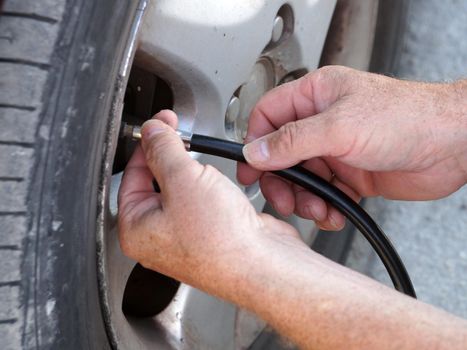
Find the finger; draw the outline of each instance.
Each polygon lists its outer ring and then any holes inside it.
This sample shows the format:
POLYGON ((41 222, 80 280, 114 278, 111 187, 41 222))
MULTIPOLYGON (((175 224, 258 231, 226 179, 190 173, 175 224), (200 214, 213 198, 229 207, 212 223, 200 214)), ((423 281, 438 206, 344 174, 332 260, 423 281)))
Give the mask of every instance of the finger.
POLYGON ((162 110, 153 116, 153 119, 157 119, 162 121, 174 129, 178 129, 178 118, 176 114, 172 110, 164 109, 166 110, 162 110))
POLYGON ((337 157, 346 153, 351 145, 350 139, 354 136, 340 130, 343 124, 340 121, 338 113, 333 113, 332 109, 327 112, 308 118, 285 124, 278 130, 260 138, 244 146, 243 153, 248 163, 255 168, 259 170, 275 170, 289 167, 307 159, 324 156, 332 156, 337 157))
POLYGON ((250 142, 277 129, 284 124, 293 121, 311 116, 321 112, 326 109, 340 97, 345 94, 348 77, 353 74, 353 70, 343 67, 324 67, 297 80, 280 86, 273 89, 264 95, 257 103, 250 116, 247 134, 246 141, 250 142))
MULTIPOLYGON (((153 192, 154 187, 153 180, 153 176, 146 163, 146 159, 143 151, 140 145, 138 145, 128 163, 125 172, 127 173, 126 178, 130 177, 131 181, 133 182, 130 187, 124 186, 123 191, 128 189, 133 190, 153 192), (147 179, 150 175, 151 179, 151 183, 149 186, 147 179), (139 178, 133 179, 134 176, 138 176, 139 178)), ((178 119, 176 114, 170 110, 162 110, 153 116, 153 119, 157 119, 162 121, 175 129, 178 127, 178 119)))
MULTIPOLYGON (((273 132, 285 124, 300 119, 309 117, 326 109, 345 92, 343 81, 351 70, 343 67, 334 67, 330 69, 326 67, 290 83, 284 84, 266 93, 259 101, 251 113, 245 142, 249 143, 260 137, 273 132)), ((254 182, 261 176, 261 172, 248 165, 242 165, 238 164, 237 177, 242 184, 248 185, 254 182)))
POLYGON ((329 205, 328 206, 328 216, 326 221, 320 223, 324 228, 322 229, 329 230, 338 231, 342 230, 345 226, 345 218, 338 210, 333 207, 329 205))
MULTIPOLYGON (((260 137, 271 133, 280 128, 280 126, 288 122, 314 114, 315 110, 313 102, 310 98, 308 90, 311 90, 311 79, 304 78, 279 86, 265 94, 259 101, 251 113, 249 120, 247 134, 244 142, 249 143, 260 137)), ((258 180, 262 173, 248 164, 244 165, 238 163, 237 174, 238 181, 245 185, 248 185, 258 180)))
MULTIPOLYGON (((326 219, 327 215, 327 207, 325 201, 314 194, 306 190, 299 186, 295 185, 293 186, 295 197, 295 214, 296 214, 306 219, 312 219, 318 221, 322 221, 326 219)), ((313 158, 302 163, 302 166, 306 169, 324 179, 327 181, 331 181, 333 174, 327 164, 320 158, 313 158)))
POLYGON ((193 175, 194 171, 202 171, 201 165, 192 159, 186 151, 181 139, 170 126, 159 120, 149 120, 144 123, 142 129, 142 145, 145 155, 147 164, 158 183, 162 193, 167 192, 170 188, 170 184, 180 186, 188 181, 193 175))
MULTIPOLYGON (((239 163, 237 169, 237 177, 240 182, 245 185, 249 185, 255 182, 261 175, 263 172, 251 167, 249 164, 243 164, 239 163)), ((311 158, 314 160, 307 160, 309 166, 311 171, 324 178, 326 178, 330 173, 329 167, 319 158, 311 158), (320 175, 319 173, 323 169, 324 173, 320 175), (316 165, 312 164, 316 163, 316 165)), ((278 167, 272 168, 272 166, 270 170, 274 170, 288 167, 297 163, 303 159, 298 159, 292 162, 293 155, 289 155, 283 154, 283 159, 279 159, 283 165, 278 167)), ((243 148, 245 154, 245 149, 249 146, 243 148)), ((308 154, 312 153, 310 151, 308 154)), ((306 145, 303 147, 307 147, 306 145)))
MULTIPOLYGON (((335 208, 328 204, 327 206, 328 210, 328 214, 326 220, 320 221, 319 224, 320 228, 327 230, 333 230, 337 231, 343 229, 345 225, 345 216, 342 214, 335 208)), ((331 183, 338 188, 356 202, 359 202, 361 198, 359 194, 356 192, 349 186, 341 181, 336 177, 334 177, 331 183)))
MULTIPOLYGON (((343 228, 345 224, 345 217, 339 211, 328 204, 322 199, 300 187, 295 185, 294 187, 295 197, 295 213, 303 218, 315 220, 322 229, 331 230, 339 230, 343 228)), ((314 158, 303 163, 302 166, 329 182, 351 197, 356 202, 360 200, 360 195, 351 187, 339 179, 331 170, 327 162, 320 158, 314 158)))
POLYGON ((265 173, 260 180, 260 184, 261 190, 264 196, 268 202, 272 205, 276 212, 283 216, 290 216, 294 212, 295 202, 294 196, 291 185, 286 181, 274 175, 269 173, 265 173))
POLYGON ((336 174, 333 179, 331 183, 336 187, 346 194, 348 196, 354 201, 357 203, 361 200, 361 197, 358 192, 353 189, 352 187, 340 180, 338 176, 336 174))
POLYGON ((243 185, 247 186, 252 184, 258 180, 261 176, 263 172, 253 168, 247 164, 239 162, 238 164, 237 162, 237 180, 243 185))
POLYGON ((118 199, 119 210, 122 212, 128 212, 130 206, 132 207, 141 202, 146 201, 146 202, 143 206, 145 210, 150 209, 160 208, 160 196, 154 192, 152 183, 153 175, 147 166, 143 150, 139 144, 126 167, 119 190, 118 199))
POLYGON ((277 129, 283 124, 315 114, 316 112, 313 101, 309 92, 311 89, 310 79, 301 78, 301 79, 282 85, 273 89, 264 95, 258 102, 250 115, 247 133, 245 141, 250 142, 277 129))
MULTIPOLYGON (((248 123, 248 129, 244 142, 249 143, 280 128, 283 124, 310 116, 317 112, 313 99, 312 86, 313 78, 310 74, 306 76, 294 81, 280 86, 273 89, 267 93, 260 99, 251 113, 248 123)), ((262 173, 249 165, 238 164, 237 171, 237 178, 239 182, 245 185, 249 185, 258 180, 262 173)))
POLYGON ((294 189, 295 195, 295 214, 303 218, 318 221, 318 222, 323 221, 327 218, 328 213, 327 210, 327 206, 324 200, 308 191, 302 188, 298 187, 294 189))
POLYGON ((332 170, 341 181, 345 183, 355 191, 359 194, 364 197, 374 196, 378 194, 375 186, 375 182, 371 172, 365 170, 359 169, 341 162, 337 159, 329 157, 325 157, 325 161, 332 170))

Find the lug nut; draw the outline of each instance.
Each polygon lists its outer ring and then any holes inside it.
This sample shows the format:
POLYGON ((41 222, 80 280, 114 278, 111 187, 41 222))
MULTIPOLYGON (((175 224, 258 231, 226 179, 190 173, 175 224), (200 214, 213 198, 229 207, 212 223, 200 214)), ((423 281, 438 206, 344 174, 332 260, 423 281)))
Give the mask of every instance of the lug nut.
POLYGON ((271 42, 273 43, 277 43, 280 39, 282 36, 284 29, 284 21, 282 17, 280 16, 276 16, 276 18, 274 19, 271 37, 271 42))

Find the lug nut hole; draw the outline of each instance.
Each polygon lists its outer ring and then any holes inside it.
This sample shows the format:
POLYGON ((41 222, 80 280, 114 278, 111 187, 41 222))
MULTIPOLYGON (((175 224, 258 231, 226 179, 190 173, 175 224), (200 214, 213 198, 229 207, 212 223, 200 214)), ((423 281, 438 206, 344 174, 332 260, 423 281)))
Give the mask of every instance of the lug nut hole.
POLYGON ((278 11, 276 17, 273 19, 271 33, 271 38, 269 42, 265 47, 264 51, 268 51, 278 46, 289 38, 293 32, 294 28, 294 17, 292 7, 288 4, 284 4, 278 11))

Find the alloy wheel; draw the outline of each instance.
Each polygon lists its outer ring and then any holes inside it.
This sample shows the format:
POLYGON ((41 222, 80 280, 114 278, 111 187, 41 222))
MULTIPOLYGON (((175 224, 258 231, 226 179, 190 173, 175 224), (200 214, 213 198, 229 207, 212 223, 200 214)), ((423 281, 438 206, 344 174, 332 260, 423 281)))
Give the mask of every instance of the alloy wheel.
MULTIPOLYGON (((323 0, 265 1, 202 1, 162 0, 150 2, 141 1, 128 42, 126 60, 121 64, 119 94, 114 102, 116 112, 107 145, 107 175, 103 180, 100 198, 101 208, 99 217, 98 258, 101 298, 109 336, 113 345, 118 348, 129 349, 165 348, 172 349, 242 349, 250 347, 266 325, 254 316, 228 303, 154 272, 145 269, 122 254, 118 243, 117 212, 117 194, 124 166, 135 145, 130 142, 117 140, 120 121, 141 123, 161 108, 173 108, 180 117, 180 129, 241 142, 245 134, 249 113, 261 95, 275 86, 297 78, 325 63, 339 63, 367 69, 371 51, 377 8, 376 1, 347 1, 347 6, 336 6, 336 1, 323 0), (331 19, 333 24, 328 34, 331 19)), ((212 164, 235 182, 235 163, 209 156, 193 154, 200 162, 212 164)), ((311 244, 317 232, 316 227, 309 221, 293 216, 287 220, 299 230, 304 240, 311 244)), ((258 211, 274 212, 266 203, 255 183, 242 189, 258 211)))

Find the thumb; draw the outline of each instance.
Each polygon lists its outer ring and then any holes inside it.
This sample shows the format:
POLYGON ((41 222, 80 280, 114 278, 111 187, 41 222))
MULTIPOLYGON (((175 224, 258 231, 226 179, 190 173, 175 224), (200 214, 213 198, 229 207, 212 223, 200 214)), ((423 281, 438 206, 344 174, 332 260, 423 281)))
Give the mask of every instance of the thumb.
POLYGON ((337 143, 337 138, 331 136, 332 132, 332 125, 331 118, 323 113, 314 116, 288 123, 283 125, 276 131, 257 139, 252 142, 245 145, 243 149, 243 153, 248 163, 255 168, 262 170, 274 170, 283 169, 294 165, 304 160, 315 157, 331 155, 331 151, 333 147, 332 142, 337 143))
POLYGON ((181 139, 170 126, 159 120, 152 119, 145 122, 142 127, 142 147, 145 154, 147 165, 156 179, 162 191, 170 187, 170 183, 175 182, 179 183, 178 179, 185 178, 188 174, 187 172, 198 165, 188 154, 181 139))

